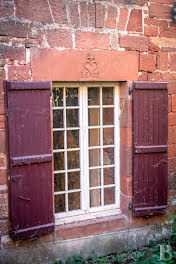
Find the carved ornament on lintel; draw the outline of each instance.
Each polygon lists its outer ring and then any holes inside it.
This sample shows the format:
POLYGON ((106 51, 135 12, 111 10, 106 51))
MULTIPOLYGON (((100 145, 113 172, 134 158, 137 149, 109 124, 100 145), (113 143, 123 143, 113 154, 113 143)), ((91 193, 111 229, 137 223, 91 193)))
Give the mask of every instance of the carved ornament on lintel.
POLYGON ((99 71, 97 70, 98 66, 97 62, 96 62, 94 54, 90 53, 87 56, 86 62, 85 62, 83 66, 84 68, 81 72, 81 78, 84 79, 98 79, 100 75, 99 71))

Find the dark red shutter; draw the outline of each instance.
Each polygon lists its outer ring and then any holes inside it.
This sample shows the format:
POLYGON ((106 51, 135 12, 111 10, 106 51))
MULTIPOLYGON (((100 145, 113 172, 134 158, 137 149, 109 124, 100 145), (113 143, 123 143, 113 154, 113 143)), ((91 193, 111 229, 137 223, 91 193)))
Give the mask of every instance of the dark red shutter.
POLYGON ((9 174, 9 203, 10 225, 10 236, 14 239, 22 239, 48 233, 54 230, 53 198, 52 185, 52 162, 51 139, 50 106, 51 82, 5 82, 7 114, 8 138, 9 174))
POLYGON ((168 120, 168 102, 167 83, 136 82, 134 82, 133 85, 133 216, 147 216, 160 214, 164 213, 165 209, 167 206, 167 187, 168 171, 167 148, 168 120))

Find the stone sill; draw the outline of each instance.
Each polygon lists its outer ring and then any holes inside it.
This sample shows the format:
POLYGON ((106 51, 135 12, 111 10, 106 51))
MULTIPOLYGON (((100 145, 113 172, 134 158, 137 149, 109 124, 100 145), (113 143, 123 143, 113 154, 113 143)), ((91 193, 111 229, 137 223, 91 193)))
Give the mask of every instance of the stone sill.
POLYGON ((127 218, 126 216, 122 214, 118 214, 118 215, 109 216, 97 218, 79 222, 75 222, 59 226, 56 225, 55 229, 55 233, 56 237, 57 237, 64 240, 69 239, 84 237, 97 235, 99 234, 108 233, 127 228, 127 218))

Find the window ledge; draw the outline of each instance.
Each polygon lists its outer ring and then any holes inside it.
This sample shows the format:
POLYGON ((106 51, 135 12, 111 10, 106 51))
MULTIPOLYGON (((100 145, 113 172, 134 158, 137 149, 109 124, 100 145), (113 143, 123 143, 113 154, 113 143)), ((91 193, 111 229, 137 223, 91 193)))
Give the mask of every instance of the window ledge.
POLYGON ((66 239, 70 239, 84 237, 96 235, 106 233, 113 232, 118 230, 125 229, 127 226, 127 218, 126 216, 122 214, 117 214, 119 215, 107 216, 88 220, 79 222, 75 222, 59 226, 56 225, 55 232, 57 237, 59 237, 65 240, 66 239))

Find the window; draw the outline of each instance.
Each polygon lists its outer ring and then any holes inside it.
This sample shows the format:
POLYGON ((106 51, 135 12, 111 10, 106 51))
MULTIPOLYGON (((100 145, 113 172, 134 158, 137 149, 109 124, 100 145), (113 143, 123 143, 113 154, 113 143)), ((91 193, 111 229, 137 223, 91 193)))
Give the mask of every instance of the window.
MULTIPOLYGON (((21 82, 5 81, 4 86, 6 93, 7 117, 9 193, 9 204, 10 236, 15 240, 48 233, 54 231, 54 225, 63 223, 119 213, 119 133, 119 90, 118 83, 79 83, 75 84, 53 83, 53 130, 54 154, 51 153, 51 135, 50 102, 51 82, 21 82), (53 194, 52 190, 53 180, 55 176, 55 223, 53 212, 53 194), (54 155, 55 167, 54 175, 52 175, 52 155, 54 155)), ((121 115, 122 141, 120 150, 121 156, 121 175, 122 179, 129 177, 132 169, 127 165, 131 164, 131 152, 133 156, 133 216, 146 216, 163 214, 167 206, 167 192, 168 176, 167 148, 168 98, 167 83, 139 82, 133 82, 133 149, 124 143, 125 136, 129 139, 129 127, 131 128, 131 121, 126 124, 126 116, 121 115)), ((123 110, 131 120, 130 96, 126 99, 121 98, 121 103, 126 106, 123 110)), ((125 193, 122 187, 121 210, 127 210, 125 193)))
POLYGON ((114 209, 119 207, 119 114, 119 105, 118 86, 112 83, 108 84, 71 84, 53 83, 53 144, 54 166, 54 183, 55 209, 56 217, 60 217, 83 214, 94 212, 114 209))

